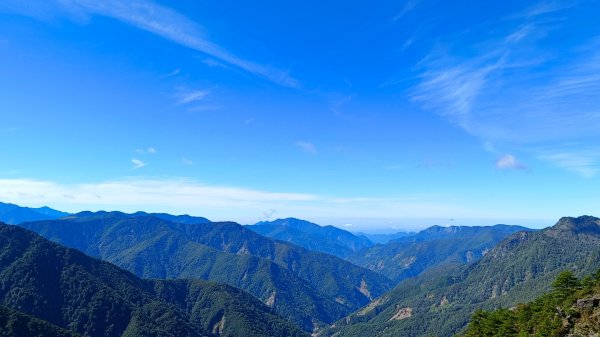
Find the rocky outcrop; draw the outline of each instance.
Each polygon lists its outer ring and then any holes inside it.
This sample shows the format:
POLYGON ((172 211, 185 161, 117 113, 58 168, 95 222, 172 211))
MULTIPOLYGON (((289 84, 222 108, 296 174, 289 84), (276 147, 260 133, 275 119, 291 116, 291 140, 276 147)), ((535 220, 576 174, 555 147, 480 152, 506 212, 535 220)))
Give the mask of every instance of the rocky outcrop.
POLYGON ((401 320, 407 319, 408 318, 412 316, 412 313, 413 311, 411 307, 402 307, 404 308, 399 308, 399 309, 390 319, 390 321, 401 320))

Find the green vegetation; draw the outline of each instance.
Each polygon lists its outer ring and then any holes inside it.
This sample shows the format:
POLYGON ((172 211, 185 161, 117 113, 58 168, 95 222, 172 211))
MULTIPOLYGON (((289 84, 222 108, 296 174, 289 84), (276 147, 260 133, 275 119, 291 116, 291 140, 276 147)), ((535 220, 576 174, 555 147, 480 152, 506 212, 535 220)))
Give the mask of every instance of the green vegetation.
POLYGON ((579 276, 590 274, 600 268, 600 219, 588 216, 576 218, 563 218, 554 226, 540 231, 515 233, 503 241, 478 261, 472 264, 439 270, 430 269, 418 277, 405 280, 392 290, 374 301, 370 305, 335 323, 335 327, 322 331, 321 336, 331 336, 335 334, 340 337, 359 336, 406 336, 441 337, 452 336, 463 330, 476 309, 488 310, 515 306, 519 303, 531 301, 551 289, 554 279, 562 270, 572 270, 579 276), (410 317, 398 315, 410 307, 410 317))
POLYGON ((411 236, 403 237, 385 244, 379 244, 349 256, 348 260, 356 264, 385 275, 396 283, 410 277, 414 277, 431 268, 443 269, 474 262, 479 259, 487 252, 508 236, 519 231, 528 230, 527 228, 518 226, 497 225, 485 227, 452 226, 448 227, 433 226, 411 236))
MULTIPOLYGON (((189 336, 250 336, 263 337, 277 335, 299 337, 307 334, 274 313, 265 305, 250 295, 234 287, 197 280, 143 280, 111 264, 89 257, 78 251, 60 246, 24 229, 0 224, 0 305, 37 317, 32 322, 37 325, 41 319, 51 325, 90 337, 189 336)), ((9 312, 5 325, 0 326, 1 332, 18 323, 31 325, 34 333, 36 327, 27 322, 27 318, 9 312)), ((19 332, 18 336, 30 336, 19 332)))
POLYGON ((81 335, 75 333, 58 327, 47 322, 6 307, 0 305, 0 337, 81 337, 81 335))
POLYGON ((296 323, 306 330, 311 331, 317 326, 334 322, 364 305, 390 288, 391 282, 385 277, 331 255, 310 251, 294 245, 266 238, 235 223, 203 223, 199 224, 177 223, 146 215, 134 216, 116 212, 85 212, 59 220, 20 224, 52 240, 115 264, 144 278, 195 278, 215 281, 242 288, 273 308, 281 316, 296 323))
POLYGON ((588 276, 579 281, 571 271, 564 271, 559 274, 553 284, 553 290, 526 304, 521 304, 511 309, 499 309, 494 311, 476 310, 465 332, 460 335, 464 337, 511 337, 540 336, 557 337, 569 335, 578 336, 589 336, 600 333, 600 322, 597 317, 600 312, 600 271, 596 272, 593 277, 588 276))

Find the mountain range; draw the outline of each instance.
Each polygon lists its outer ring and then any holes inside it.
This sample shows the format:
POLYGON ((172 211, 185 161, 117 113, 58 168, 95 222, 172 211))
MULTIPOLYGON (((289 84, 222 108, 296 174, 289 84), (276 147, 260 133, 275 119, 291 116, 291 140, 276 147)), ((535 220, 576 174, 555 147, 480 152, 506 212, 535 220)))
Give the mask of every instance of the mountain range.
POLYGON ((258 298, 284 317, 293 321, 308 331, 341 318, 366 304, 393 286, 386 277, 331 255, 307 250, 301 247, 264 237, 238 224, 229 222, 219 223, 214 222, 197 224, 179 223, 144 214, 126 214, 118 212, 84 212, 55 220, 23 223, 19 225, 34 231, 51 240, 115 264, 144 278, 194 278, 217 281, 244 289, 258 298))
POLYGON ((447 227, 433 226, 410 236, 402 237, 384 244, 379 244, 351 255, 346 259, 355 264, 379 272, 397 283, 407 278, 416 276, 424 271, 432 268, 441 269, 470 263, 479 259, 506 237, 513 233, 530 229, 519 226, 496 225, 487 227, 452 226, 447 227))
POLYGON ((92 337, 133 336, 265 336, 307 336, 301 330, 276 315, 265 305, 251 296, 234 287, 197 280, 143 280, 109 263, 92 258, 76 250, 61 246, 22 228, 0 224, 0 317, 2 336, 88 336, 92 337))
POLYGON ((571 270, 578 276, 589 274, 600 268, 600 219, 588 215, 576 218, 562 218, 554 226, 538 231, 524 231, 515 233, 505 239, 476 262, 443 271, 430 269, 415 278, 408 279, 400 283, 393 289, 363 308, 334 324, 327 330, 321 332, 321 336, 429 336, 433 335, 441 337, 452 336, 464 328, 471 314, 477 309, 508 308, 534 299, 550 289, 553 280, 561 271, 571 270))
MULTIPOLYGON (((522 311, 535 315, 536 322, 526 326, 533 335, 548 327, 553 331, 596 331, 594 312, 576 308, 578 297, 555 303, 556 278, 568 271, 578 277, 591 274, 600 268, 600 219, 589 216, 562 218, 552 227, 536 231, 523 227, 500 225, 486 227, 434 226, 417 233, 406 233, 385 243, 374 243, 364 236, 294 218, 283 219, 246 226, 231 222, 214 222, 202 217, 157 213, 85 212, 69 214, 47 208, 32 209, 0 203, 0 215, 19 223, 19 227, 0 224, 0 336, 94 336, 305 336, 309 332, 319 337, 372 336, 450 337, 459 334, 470 336, 509 336, 523 328, 522 311), (18 222, 29 217, 35 221, 18 222)), ((573 294, 595 305, 590 278, 580 280, 573 294)))

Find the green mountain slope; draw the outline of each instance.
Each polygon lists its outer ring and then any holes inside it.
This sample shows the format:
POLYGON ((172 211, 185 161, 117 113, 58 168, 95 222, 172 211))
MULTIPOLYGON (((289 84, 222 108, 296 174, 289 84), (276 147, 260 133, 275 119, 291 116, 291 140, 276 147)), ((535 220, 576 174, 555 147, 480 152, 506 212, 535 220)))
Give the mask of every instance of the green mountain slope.
POLYGON ((600 335, 600 270, 592 276, 588 276, 578 280, 571 271, 564 271, 558 275, 553 284, 553 290, 526 304, 521 304, 511 308, 504 308, 493 311, 478 310, 472 317, 466 331, 460 334, 463 337, 493 337, 498 336, 507 337, 530 336, 570 336, 574 337, 595 336, 600 335))
POLYGON ((493 247, 509 235, 519 231, 528 230, 527 228, 518 226, 497 225, 495 226, 481 226, 477 227, 457 226, 444 227, 434 226, 424 230, 412 236, 398 239, 383 245, 379 244, 349 256, 348 260, 356 264, 381 273, 397 283, 404 279, 417 276, 425 270, 434 267, 441 269, 474 262, 479 259, 493 247))
POLYGON ((316 326, 332 322, 350 313, 388 289, 390 283, 385 277, 330 255, 308 251, 303 248, 266 238, 235 223, 213 223, 192 225, 171 222, 150 216, 132 216, 121 213, 87 212, 59 220, 28 223, 22 225, 54 241, 106 260, 146 278, 197 278, 218 281, 242 288, 260 299, 284 317, 292 320, 310 332, 316 326))
POLYGON ((336 322, 335 327, 323 332, 322 336, 336 335, 337 336, 451 336, 463 329, 471 314, 477 309, 487 309, 513 306, 521 302, 532 300, 550 288, 553 280, 560 271, 567 269, 574 270, 579 275, 591 273, 600 267, 600 219, 588 216, 576 218, 563 218, 554 226, 538 232, 517 232, 503 241, 477 262, 465 267, 458 267, 442 272, 430 270, 416 278, 406 280, 390 291, 362 309, 343 320, 336 322))
POLYGON ((25 314, 13 309, 0 305, 0 337, 82 337, 80 335, 65 329, 60 328, 47 322, 25 314))
POLYGON ((310 250, 323 252, 343 258, 353 253, 373 245, 366 237, 357 236, 347 231, 331 226, 321 226, 304 220, 293 218, 288 218, 271 221, 264 221, 245 227, 260 234, 274 239, 292 243, 310 250))
POLYGON ((0 224, 0 304, 22 312, 60 327, 88 336, 238 336, 304 336, 303 332, 276 315, 267 307, 251 296, 233 287, 202 281, 179 280, 175 281, 161 281, 143 280, 111 264, 91 258, 76 250, 65 248, 24 229, 0 224))

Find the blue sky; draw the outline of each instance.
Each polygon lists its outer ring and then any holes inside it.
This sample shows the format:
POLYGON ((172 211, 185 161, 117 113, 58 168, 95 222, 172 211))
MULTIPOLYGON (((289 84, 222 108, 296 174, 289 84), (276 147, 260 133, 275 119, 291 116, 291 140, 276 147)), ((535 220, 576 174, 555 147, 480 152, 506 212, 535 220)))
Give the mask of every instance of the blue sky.
POLYGON ((433 224, 491 224, 499 222, 537 226, 549 225, 562 215, 596 214, 600 199, 600 48, 599 1, 490 2, 421 0, 360 2, 314 1, 245 2, 235 1, 126 1, 58 0, 36 1, 9 0, 0 2, 0 160, 0 200, 31 206, 47 205, 69 211, 106 209, 160 211, 201 215, 217 220, 230 219, 246 223, 271 218, 293 216, 354 229, 413 228, 433 224))

